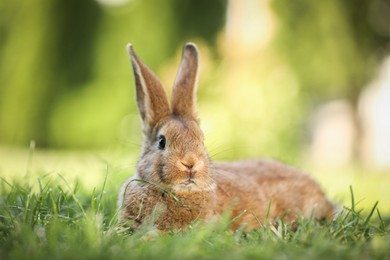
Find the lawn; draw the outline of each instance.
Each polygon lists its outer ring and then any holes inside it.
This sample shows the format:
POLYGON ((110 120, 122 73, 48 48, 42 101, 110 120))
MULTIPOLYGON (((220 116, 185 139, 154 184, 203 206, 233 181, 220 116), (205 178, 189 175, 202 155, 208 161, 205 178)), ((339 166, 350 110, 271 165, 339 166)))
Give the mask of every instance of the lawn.
POLYGON ((159 235, 154 232, 152 226, 147 225, 135 232, 119 225, 116 220, 116 197, 121 182, 131 174, 137 156, 116 151, 67 153, 20 150, 0 148, 0 174, 2 178, 0 186, 0 259, 163 259, 361 259, 390 259, 390 223, 389 190, 390 176, 384 172, 367 172, 361 168, 348 167, 341 169, 319 169, 314 166, 305 166, 323 186, 331 199, 337 202, 342 210, 336 220, 326 223, 320 223, 310 220, 301 220, 296 232, 291 231, 289 224, 280 221, 277 227, 270 226, 265 223, 259 224, 259 229, 246 233, 240 230, 233 232, 228 229, 230 223, 227 217, 208 223, 195 223, 185 232, 175 232, 159 235))

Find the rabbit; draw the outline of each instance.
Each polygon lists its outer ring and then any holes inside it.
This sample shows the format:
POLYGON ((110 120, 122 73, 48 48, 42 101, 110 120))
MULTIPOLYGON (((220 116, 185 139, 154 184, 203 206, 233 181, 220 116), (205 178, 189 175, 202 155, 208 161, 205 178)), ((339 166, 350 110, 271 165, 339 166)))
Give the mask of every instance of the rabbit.
POLYGON ((184 47, 180 66, 176 77, 170 103, 160 80, 140 59, 135 53, 131 44, 127 46, 134 74, 138 109, 143 123, 143 146, 134 175, 123 183, 118 197, 119 219, 120 223, 129 223, 134 228, 138 228, 144 223, 151 223, 158 231, 184 230, 195 221, 208 221, 218 217, 228 211, 235 220, 230 226, 233 231, 242 225, 246 231, 260 227, 262 221, 268 220, 272 224, 281 218, 285 221, 294 222, 300 218, 328 219, 333 215, 334 207, 316 182, 300 170, 271 159, 252 159, 229 162, 213 162, 205 149, 203 133, 199 125, 196 108, 196 93, 198 73, 198 50, 195 44, 187 43, 184 47))

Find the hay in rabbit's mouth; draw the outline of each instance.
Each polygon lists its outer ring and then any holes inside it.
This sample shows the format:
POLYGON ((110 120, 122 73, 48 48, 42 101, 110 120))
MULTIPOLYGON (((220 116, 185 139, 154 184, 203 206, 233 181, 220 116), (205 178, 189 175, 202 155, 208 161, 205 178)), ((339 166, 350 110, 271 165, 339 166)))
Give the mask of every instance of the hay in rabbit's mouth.
POLYGON ((171 189, 176 192, 191 192, 210 191, 214 191, 216 188, 216 184, 214 183, 210 185, 198 185, 195 180, 186 180, 181 183, 171 186, 171 189))

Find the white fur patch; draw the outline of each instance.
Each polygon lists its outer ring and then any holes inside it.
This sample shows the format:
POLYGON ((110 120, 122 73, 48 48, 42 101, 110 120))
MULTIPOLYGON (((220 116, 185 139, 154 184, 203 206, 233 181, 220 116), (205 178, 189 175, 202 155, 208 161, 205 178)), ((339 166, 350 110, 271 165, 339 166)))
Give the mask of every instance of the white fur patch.
POLYGON ((125 180, 120 189, 117 202, 117 208, 121 208, 123 206, 125 193, 128 186, 134 179, 138 179, 138 174, 136 171, 133 176, 125 180))
POLYGON ((187 184, 189 185, 183 184, 179 184, 171 186, 171 189, 174 191, 180 191, 195 192, 208 191, 212 191, 216 189, 216 184, 214 183, 209 186, 203 187, 199 187, 198 185, 194 184, 187 184))

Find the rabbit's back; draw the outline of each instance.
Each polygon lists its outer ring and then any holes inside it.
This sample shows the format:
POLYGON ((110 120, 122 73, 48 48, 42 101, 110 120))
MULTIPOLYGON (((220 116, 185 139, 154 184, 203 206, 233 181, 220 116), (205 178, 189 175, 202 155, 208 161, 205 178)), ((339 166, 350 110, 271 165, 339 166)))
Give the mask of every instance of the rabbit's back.
POLYGON ((248 212, 238 219, 234 225, 237 226, 245 222, 249 223, 249 228, 259 226, 258 220, 263 222, 267 214, 269 205, 270 207, 268 218, 272 222, 277 217, 284 217, 285 220, 292 221, 296 219, 300 216, 307 218, 314 217, 318 219, 324 219, 330 217, 333 212, 333 205, 326 197, 319 185, 307 175, 299 170, 276 161, 264 159, 254 159, 248 160, 229 162, 215 163, 213 167, 218 187, 217 192, 218 199, 216 212, 222 212, 227 208, 231 208, 233 217, 239 215, 245 210, 248 212), (257 219, 253 216, 256 215, 257 219))

